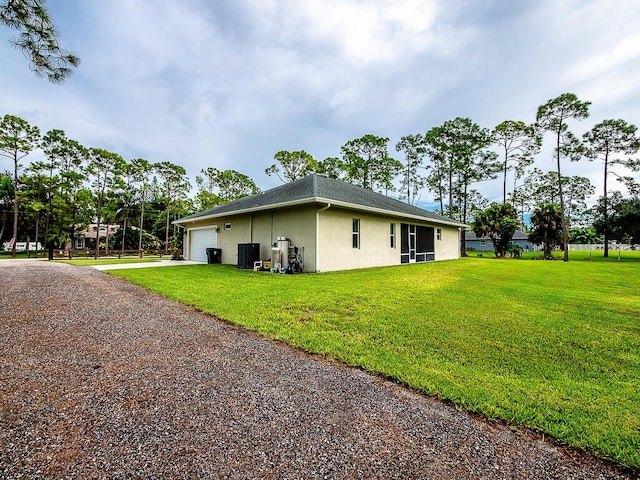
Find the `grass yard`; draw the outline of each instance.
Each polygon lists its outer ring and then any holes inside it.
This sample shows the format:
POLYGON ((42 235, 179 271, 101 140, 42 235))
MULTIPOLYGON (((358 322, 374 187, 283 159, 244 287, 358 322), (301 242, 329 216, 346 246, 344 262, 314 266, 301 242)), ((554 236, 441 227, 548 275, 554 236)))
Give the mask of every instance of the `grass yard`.
POLYGON ((157 258, 120 258, 122 259, 114 258, 98 258, 100 259, 89 258, 66 260, 56 260, 56 262, 65 263, 73 265, 91 266, 98 265, 130 264, 135 263, 146 263, 157 262, 161 260, 157 258))
MULTIPOLYGON (((35 251, 29 253, 25 252, 16 252, 16 259, 36 258, 35 251)), ((12 260, 11 251, 0 251, 0 260, 12 260)), ((40 250, 39 253, 39 258, 47 258, 47 252, 40 250)))
POLYGON ((485 258, 470 258, 462 260, 322 274, 274 275, 244 271, 226 265, 197 265, 178 268, 118 270, 110 272, 161 294, 291 345, 378 373, 430 395, 434 395, 491 419, 501 419, 515 425, 522 425, 635 469, 640 468, 640 263, 632 262, 497 261, 485 258))
MULTIPOLYGON (((620 251, 611 249, 609 252, 609 257, 604 258, 602 250, 588 251, 570 251, 569 254, 570 261, 586 261, 609 262, 640 262, 640 251, 620 251)), ((473 258, 495 258, 494 251, 467 251, 468 255, 473 258)), ((543 252, 538 251, 536 252, 523 252, 521 259, 526 260, 538 259, 542 261, 543 252)), ((557 260, 563 260, 563 251, 553 251, 552 256, 557 260)))

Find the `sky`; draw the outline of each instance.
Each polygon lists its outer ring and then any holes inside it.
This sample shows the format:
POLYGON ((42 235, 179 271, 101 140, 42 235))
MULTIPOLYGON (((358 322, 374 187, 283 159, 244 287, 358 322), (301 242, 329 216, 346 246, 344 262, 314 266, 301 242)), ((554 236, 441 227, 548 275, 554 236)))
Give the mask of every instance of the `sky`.
MULTIPOLYGON (((48 0, 47 6, 60 35, 61 45, 81 58, 81 64, 61 86, 31 74, 25 57, 8 42, 15 32, 0 26, 0 114, 18 115, 44 132, 57 128, 87 147, 99 147, 121 154, 125 159, 144 158, 152 162, 168 161, 184 166, 192 180, 203 168, 235 169, 251 177, 263 191, 281 184, 279 178, 264 173, 278 150, 305 150, 319 160, 340 154, 340 146, 367 133, 389 138, 389 154, 402 161, 394 147, 403 135, 421 133, 457 117, 468 117, 483 127, 492 128, 506 119, 533 123, 538 106, 565 92, 575 93, 580 100, 592 102, 589 119, 570 123, 570 129, 579 136, 604 119, 619 118, 640 126, 640 2, 633 0, 406 0, 148 0, 48 0)), ((584 161, 563 164, 563 174, 588 176, 601 196, 602 163, 584 161)), ((555 168, 549 135, 535 164, 545 172, 555 168)), ((476 186, 490 200, 502 201, 500 180, 476 186)), ((423 190, 421 199, 428 202, 434 196, 423 190)), ((0 160, 1 170, 11 166, 0 160)))

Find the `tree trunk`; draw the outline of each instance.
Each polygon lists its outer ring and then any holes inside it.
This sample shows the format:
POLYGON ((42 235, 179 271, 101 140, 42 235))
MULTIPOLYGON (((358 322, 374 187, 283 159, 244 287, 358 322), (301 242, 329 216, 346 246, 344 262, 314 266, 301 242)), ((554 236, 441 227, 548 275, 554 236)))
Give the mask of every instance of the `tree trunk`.
POLYGON ((139 237, 138 246, 139 254, 139 258, 142 258, 142 242, 143 238, 144 206, 144 198, 141 205, 141 211, 139 229, 139 237))
POLYGON ((19 190, 18 181, 18 162, 17 151, 14 155, 14 206, 13 229, 13 237, 12 254, 12 258, 16 258, 16 248, 18 228, 18 188, 19 190))
POLYGON ((70 232, 70 236, 72 244, 72 247, 69 252, 69 258, 70 260, 73 256, 72 251, 73 253, 73 247, 75 244, 75 234, 76 232, 75 225, 77 208, 74 206, 72 210, 72 218, 70 232))
POLYGON ((557 162, 557 169, 559 197, 561 210, 561 222, 563 237, 563 262, 569 262, 568 249, 568 229, 565 216, 565 212, 563 191, 562 187, 561 166, 560 143, 560 138, 561 132, 559 127, 557 134, 557 146, 556 150, 557 162))
POLYGON ((607 184, 608 162, 608 152, 609 151, 605 152, 604 169, 604 180, 603 213, 604 239, 604 256, 606 259, 609 255, 609 239, 608 216, 608 207, 607 184))
POLYGON ((100 223, 100 216, 102 205, 102 200, 100 197, 98 200, 98 206, 96 214, 97 220, 96 237, 96 241, 94 259, 98 260, 99 254, 99 246, 100 228, 101 224, 100 223))
POLYGON ((48 246, 49 238, 50 221, 52 206, 53 190, 52 186, 53 168, 52 164, 49 173, 49 185, 50 191, 48 192, 47 209, 46 217, 45 222, 45 246, 48 246))
POLYGON ((100 230, 100 219, 99 215, 97 220, 96 237, 96 241, 94 257, 97 260, 99 257, 99 240, 100 234, 99 236, 100 230))
POLYGON ((125 240, 127 224, 127 216, 125 216, 123 222, 123 230, 121 246, 121 255, 125 248, 125 240))
POLYGON ((412 204, 411 197, 411 174, 409 166, 409 160, 407 160, 407 201, 410 205, 412 204))
POLYGON ((169 254, 168 240, 169 242, 169 222, 170 218, 169 213, 169 204, 167 204, 166 217, 166 222, 165 243, 165 254, 169 254))
POLYGON ((506 203, 507 187, 507 183, 508 161, 508 153, 506 145, 505 147, 504 169, 503 184, 503 204, 506 203))
POLYGON ((443 198, 444 190, 443 185, 442 170, 442 166, 440 160, 438 160, 438 168, 437 166, 438 171, 437 176, 438 174, 438 191, 440 203, 440 214, 444 216, 443 198))
POLYGON ((39 229, 39 219, 40 213, 36 212, 35 234, 35 258, 38 258, 39 253, 38 250, 39 229))
POLYGON ((449 164, 448 178, 449 200, 449 204, 448 208, 449 212, 449 217, 453 219, 453 187, 452 189, 453 181, 453 158, 451 158, 449 164))
MULTIPOLYGON (((465 183, 463 195, 463 212, 462 223, 466 223, 467 211, 467 198, 468 184, 468 180, 465 179, 465 183)), ((461 257, 467 257, 466 250, 466 236, 463 230, 461 237, 461 257)))

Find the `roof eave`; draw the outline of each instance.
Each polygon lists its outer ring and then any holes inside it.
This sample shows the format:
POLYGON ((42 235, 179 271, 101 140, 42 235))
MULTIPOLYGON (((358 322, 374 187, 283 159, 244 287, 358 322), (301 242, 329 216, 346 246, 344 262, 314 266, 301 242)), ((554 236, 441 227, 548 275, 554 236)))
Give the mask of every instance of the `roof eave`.
POLYGON ((319 198, 316 200, 320 203, 330 203, 332 205, 349 208, 357 210, 397 217, 399 216, 412 219, 434 223, 459 227, 469 227, 466 224, 452 220, 440 219, 432 218, 425 216, 412 214, 390 210, 383 209, 345 202, 337 201, 329 199, 319 198))
POLYGON ((171 223, 180 224, 195 223, 200 221, 218 218, 228 216, 240 215, 243 214, 288 207, 312 203, 314 203, 314 198, 307 198, 288 202, 284 202, 248 208, 240 209, 205 215, 192 218, 186 217, 185 218, 176 220, 171 223))

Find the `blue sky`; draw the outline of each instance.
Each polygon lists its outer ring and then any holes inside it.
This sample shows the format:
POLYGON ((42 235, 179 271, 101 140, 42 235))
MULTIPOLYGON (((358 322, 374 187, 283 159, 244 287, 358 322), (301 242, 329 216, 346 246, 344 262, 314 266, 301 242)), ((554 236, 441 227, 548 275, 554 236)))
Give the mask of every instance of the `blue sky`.
MULTIPOLYGON (((238 0, 233 2, 196 0, 50 0, 47 5, 61 35, 62 44, 83 59, 81 65, 63 85, 53 85, 31 73, 24 57, 7 42, 14 32, 0 28, 0 114, 15 114, 46 131, 57 127, 86 146, 106 148, 129 159, 141 157, 153 162, 170 161, 184 166, 192 178, 204 167, 233 168, 252 177, 263 190, 280 184, 279 179, 263 174, 278 150, 306 150, 319 160, 338 155, 345 141, 370 133, 390 138, 390 153, 402 135, 423 132, 461 115, 489 129, 506 119, 533 122, 538 106, 564 92, 575 92, 581 100, 593 101, 590 119, 572 124, 572 130, 580 135, 602 120, 615 117, 640 125, 640 31, 640 2, 633 0, 450 0, 343 0, 238 0)), ((589 176, 601 194, 601 164, 584 161, 564 167, 567 173, 589 176)), ((479 189, 492 200, 501 199, 500 181, 482 184, 479 189)), ((549 146, 537 157, 537 166, 546 171, 554 168, 549 146)), ((421 198, 427 202, 432 196, 424 191, 421 198)))

